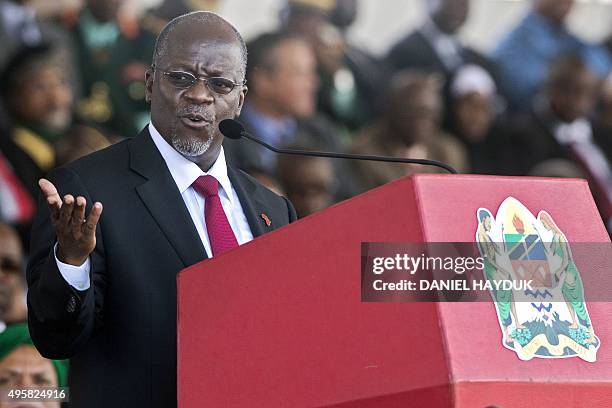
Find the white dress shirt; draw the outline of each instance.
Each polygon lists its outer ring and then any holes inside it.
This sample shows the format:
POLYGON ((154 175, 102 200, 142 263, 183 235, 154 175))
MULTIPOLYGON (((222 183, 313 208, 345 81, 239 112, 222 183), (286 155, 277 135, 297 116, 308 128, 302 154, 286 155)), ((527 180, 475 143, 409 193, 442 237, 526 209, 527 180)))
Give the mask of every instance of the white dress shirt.
MULTIPOLYGON (((212 258, 212 250, 205 223, 204 213, 205 199, 193 189, 192 184, 199 176, 210 175, 216 178, 219 183, 219 195, 221 203, 239 245, 243 244, 252 240, 253 236, 241 204, 228 176, 223 146, 217 159, 208 172, 204 172, 194 163, 185 158, 166 142, 156 129, 152 123, 149 123, 149 132, 157 148, 161 154, 178 188, 187 209, 193 221, 208 256, 212 258)), ((79 290, 87 290, 90 286, 90 262, 89 257, 82 266, 77 267, 60 262, 56 256, 56 263, 61 274, 70 285, 79 290)))

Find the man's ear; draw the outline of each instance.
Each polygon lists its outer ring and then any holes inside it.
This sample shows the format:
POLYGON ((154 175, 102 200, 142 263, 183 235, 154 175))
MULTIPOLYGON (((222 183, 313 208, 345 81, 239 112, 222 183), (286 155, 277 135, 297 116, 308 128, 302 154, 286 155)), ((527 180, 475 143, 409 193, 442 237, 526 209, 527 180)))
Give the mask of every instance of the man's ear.
POLYGON ((145 73, 145 101, 148 103, 152 102, 151 101, 151 97, 153 92, 153 85, 154 71, 152 67, 149 67, 145 73))
POLYGON ((236 117, 240 116, 241 111, 243 107, 246 96, 248 92, 248 88, 245 84, 242 88, 241 92, 240 92, 238 105, 236 111, 236 117))

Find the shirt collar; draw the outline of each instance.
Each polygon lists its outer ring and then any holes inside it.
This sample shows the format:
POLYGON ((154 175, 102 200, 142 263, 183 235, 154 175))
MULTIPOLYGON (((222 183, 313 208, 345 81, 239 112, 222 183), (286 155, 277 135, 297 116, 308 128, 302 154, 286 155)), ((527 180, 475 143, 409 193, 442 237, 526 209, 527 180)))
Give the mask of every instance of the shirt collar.
POLYGON ((218 157, 207 173, 198 166, 184 157, 173 148, 161 135, 151 122, 148 126, 149 132, 156 146, 163 158, 181 194, 183 194, 193 183, 199 177, 205 175, 211 175, 217 180, 232 204, 234 206, 231 183, 227 171, 227 166, 223 148, 222 146, 218 157))
POLYGON ((580 144, 592 144, 592 129, 589 121, 585 118, 580 118, 570 123, 561 123, 557 125, 553 133, 556 139, 561 145, 580 144))

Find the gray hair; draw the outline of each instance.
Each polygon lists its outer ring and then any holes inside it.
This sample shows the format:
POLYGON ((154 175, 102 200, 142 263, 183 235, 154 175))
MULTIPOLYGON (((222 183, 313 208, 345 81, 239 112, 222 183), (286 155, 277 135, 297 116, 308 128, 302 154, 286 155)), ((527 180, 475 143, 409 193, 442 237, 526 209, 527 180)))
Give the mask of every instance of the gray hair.
POLYGON ((168 39, 172 31, 181 23, 189 21, 193 21, 205 24, 217 24, 229 28, 235 36, 241 51, 240 66, 240 73, 243 79, 246 75, 247 57, 247 48, 244 40, 241 35, 235 27, 216 13, 205 11, 197 11, 188 13, 175 18, 168 23, 159 34, 156 41, 153 57, 153 66, 156 66, 160 59, 167 54, 169 44, 168 39))

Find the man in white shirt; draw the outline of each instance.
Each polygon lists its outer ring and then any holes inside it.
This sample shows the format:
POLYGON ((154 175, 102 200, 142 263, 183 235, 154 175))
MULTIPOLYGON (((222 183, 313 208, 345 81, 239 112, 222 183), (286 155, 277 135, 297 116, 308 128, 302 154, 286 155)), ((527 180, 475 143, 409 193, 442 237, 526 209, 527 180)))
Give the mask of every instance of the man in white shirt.
POLYGON ((297 219, 290 201, 276 195, 245 174, 226 164, 218 125, 220 121, 240 115, 247 89, 244 80, 246 65, 246 48, 240 34, 227 22, 213 13, 199 12, 182 16, 169 23, 158 38, 152 67, 146 74, 147 99, 151 104, 151 123, 135 138, 115 145, 51 172, 49 180, 41 180, 42 200, 34 223, 31 260, 28 266, 28 296, 30 329, 36 346, 46 358, 71 358, 71 407, 176 407, 176 273, 207 257, 216 256, 297 219))

